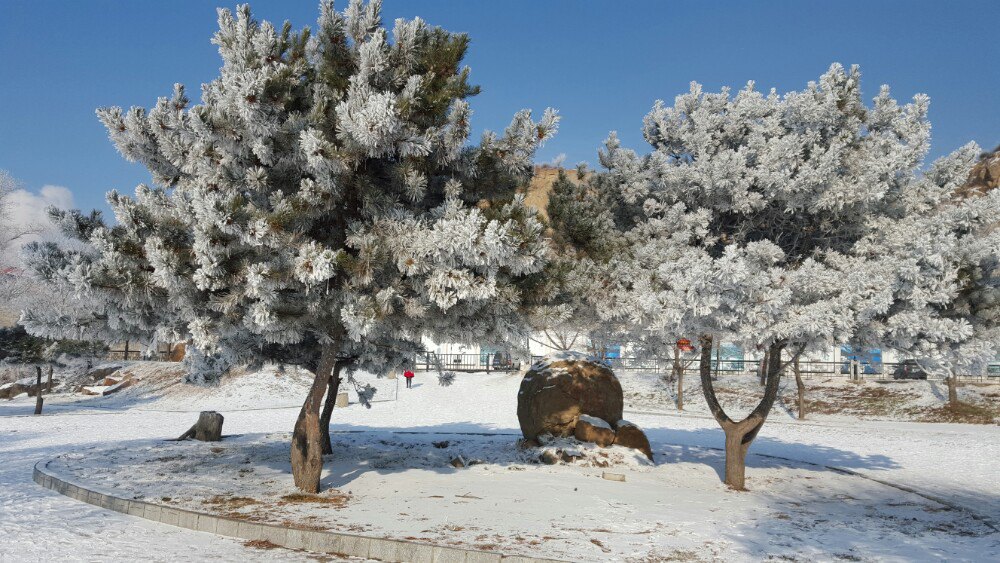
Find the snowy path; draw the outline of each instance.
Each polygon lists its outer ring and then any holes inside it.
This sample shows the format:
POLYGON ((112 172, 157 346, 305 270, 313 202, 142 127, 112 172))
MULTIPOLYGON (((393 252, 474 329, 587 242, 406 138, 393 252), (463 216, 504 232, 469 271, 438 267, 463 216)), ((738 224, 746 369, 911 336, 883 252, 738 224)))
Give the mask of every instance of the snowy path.
MULTIPOLYGON (((266 401, 253 401, 236 391, 209 390, 195 402, 188 396, 167 394, 132 400, 87 400, 90 404, 108 406, 110 410, 63 404, 54 396, 43 417, 31 417, 32 401, 24 398, 0 404, 0 561, 102 561, 129 558, 157 561, 216 559, 222 561, 307 560, 307 555, 284 550, 260 551, 219 536, 182 530, 108 512, 43 489, 31 482, 31 467, 36 461, 84 447, 112 445, 122 441, 174 437, 190 425, 199 409, 214 408, 226 415, 226 434, 285 432, 292 427, 297 411, 286 407, 302 394, 300 385, 290 385, 285 394, 270 393, 266 401)), ((750 451, 845 468, 898 484, 915 487, 1000 521, 1000 490, 995 461, 1000 458, 1000 426, 875 422, 824 421, 800 423, 774 416, 767 424, 750 451)), ((339 430, 459 432, 517 432, 515 409, 518 376, 463 374, 455 385, 443 389, 423 378, 412 390, 402 390, 399 401, 378 403, 368 410, 355 405, 335 412, 333 424, 339 430)), ((723 435, 713 421, 698 414, 634 413, 625 415, 646 429, 653 441, 662 444, 721 447, 723 435)), ((756 471, 765 473, 751 457, 749 473, 751 487, 756 471)))
MULTIPOLYGON (((177 433, 174 429, 190 425, 193 415, 180 413, 110 413, 52 408, 52 414, 29 418, 8 415, 25 413, 28 401, 0 404, 0 535, 0 562, 55 561, 115 561, 128 560, 159 561, 210 560, 239 562, 246 561, 310 561, 316 559, 288 550, 263 551, 245 547, 238 541, 211 534, 189 531, 111 512, 66 497, 40 487, 30 479, 34 462, 54 457, 61 452, 86 446, 177 433)), ((289 428, 295 412, 263 421, 237 414, 227 415, 227 429, 248 431, 274 424, 289 428)))

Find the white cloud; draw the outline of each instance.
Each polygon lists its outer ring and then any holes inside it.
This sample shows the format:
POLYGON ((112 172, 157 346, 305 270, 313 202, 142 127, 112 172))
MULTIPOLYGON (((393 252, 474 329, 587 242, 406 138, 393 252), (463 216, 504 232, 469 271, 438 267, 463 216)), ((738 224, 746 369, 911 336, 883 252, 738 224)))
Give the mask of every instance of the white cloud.
POLYGON ((47 209, 52 206, 62 209, 71 209, 76 208, 72 191, 63 186, 45 185, 36 194, 24 189, 15 189, 6 196, 7 216, 13 232, 26 231, 30 233, 18 239, 8 248, 3 251, 5 263, 19 262, 19 250, 22 245, 34 241, 53 241, 62 240, 62 235, 49 219, 47 209))

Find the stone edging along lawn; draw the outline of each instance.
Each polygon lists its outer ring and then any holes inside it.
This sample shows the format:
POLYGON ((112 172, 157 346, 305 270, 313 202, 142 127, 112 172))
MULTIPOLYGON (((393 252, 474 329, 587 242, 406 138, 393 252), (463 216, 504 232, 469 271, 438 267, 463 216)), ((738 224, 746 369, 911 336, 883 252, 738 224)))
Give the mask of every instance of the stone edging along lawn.
POLYGON ((64 495, 99 507, 161 523, 188 529, 247 540, 266 541, 278 546, 294 549, 395 562, 446 563, 532 563, 551 562, 556 560, 464 549, 430 544, 324 531, 284 527, 232 519, 104 494, 64 480, 47 467, 49 461, 40 461, 33 468, 33 479, 37 484, 64 495))

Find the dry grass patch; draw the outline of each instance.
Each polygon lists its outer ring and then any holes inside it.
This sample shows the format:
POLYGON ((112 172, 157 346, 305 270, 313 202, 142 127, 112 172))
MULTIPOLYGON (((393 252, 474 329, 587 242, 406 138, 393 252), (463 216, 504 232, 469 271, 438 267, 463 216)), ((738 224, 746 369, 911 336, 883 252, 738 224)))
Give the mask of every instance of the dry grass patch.
MULTIPOLYGON (((822 398, 812 398, 807 383, 806 408, 807 414, 812 413, 829 415, 834 414, 847 414, 856 416, 881 417, 893 414, 909 401, 920 396, 912 391, 891 389, 884 384, 872 384, 858 383, 839 387, 826 388, 821 391, 826 395, 822 398)), ((786 393, 782 398, 790 406, 796 406, 797 400, 795 395, 786 393)))
POLYGON ((916 412, 921 422, 938 422, 980 424, 993 424, 1000 416, 1000 405, 979 404, 961 401, 954 405, 946 404, 939 407, 920 409, 916 412))
POLYGON ((248 506, 260 504, 260 501, 249 497, 233 497, 218 495, 211 498, 204 500, 203 504, 214 506, 227 510, 236 510, 248 506))
POLYGON ((263 550, 271 550, 282 547, 267 540, 249 540, 242 543, 247 547, 263 550))
POLYGON ((334 508, 342 508, 346 506, 350 500, 351 496, 334 491, 324 495, 314 495, 302 493, 295 493, 283 496, 276 504, 280 506, 292 504, 319 504, 328 505, 334 508))

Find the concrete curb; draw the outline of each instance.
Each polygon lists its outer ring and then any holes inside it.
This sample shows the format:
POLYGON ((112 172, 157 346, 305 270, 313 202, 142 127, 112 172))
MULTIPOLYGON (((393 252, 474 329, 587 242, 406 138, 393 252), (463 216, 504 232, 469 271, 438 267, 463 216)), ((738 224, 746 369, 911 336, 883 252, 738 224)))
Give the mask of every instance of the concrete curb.
POLYGON ((33 479, 37 484, 66 496, 109 510, 187 529, 247 540, 263 540, 285 548, 394 562, 437 563, 540 563, 558 561, 554 560, 473 550, 415 542, 279 526, 232 519, 130 499, 125 499, 102 493, 62 479, 47 467, 49 461, 40 461, 33 467, 33 479))

